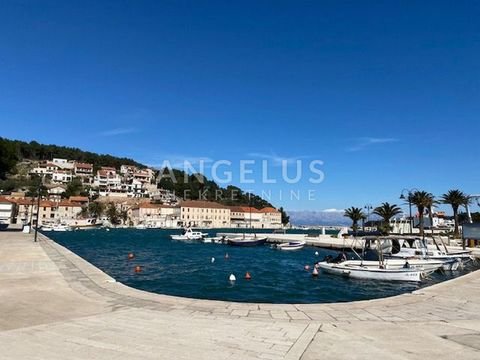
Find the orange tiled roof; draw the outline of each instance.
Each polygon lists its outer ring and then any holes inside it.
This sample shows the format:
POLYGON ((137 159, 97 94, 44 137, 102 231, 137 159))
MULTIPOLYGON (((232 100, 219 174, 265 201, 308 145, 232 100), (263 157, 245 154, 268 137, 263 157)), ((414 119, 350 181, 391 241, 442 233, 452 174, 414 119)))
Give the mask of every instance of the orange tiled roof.
POLYGON ((254 213, 259 213, 261 212, 257 209, 253 207, 243 206, 232 206, 230 208, 232 212, 254 213))
POLYGON ((223 205, 215 202, 210 201, 192 200, 188 200, 186 201, 182 201, 180 204, 181 207, 203 208, 212 208, 225 209, 229 209, 229 207, 223 205))
POLYGON ((15 203, 15 202, 11 200, 6 198, 6 197, 1 196, 0 198, 0 202, 6 203, 5 202, 11 203, 15 203))
POLYGON ((78 168, 92 169, 93 167, 93 165, 88 163, 76 163, 75 167, 76 166, 78 168))
POLYGON ((88 202, 89 200, 89 198, 85 196, 70 196, 69 199, 69 201, 74 202, 88 202))
POLYGON ((63 200, 58 203, 54 203, 53 207, 57 206, 70 207, 81 207, 81 204, 80 204, 73 202, 65 200, 63 200))
POLYGON ((272 207, 265 207, 260 210, 260 212, 265 213, 277 213, 280 212, 276 209, 272 207))

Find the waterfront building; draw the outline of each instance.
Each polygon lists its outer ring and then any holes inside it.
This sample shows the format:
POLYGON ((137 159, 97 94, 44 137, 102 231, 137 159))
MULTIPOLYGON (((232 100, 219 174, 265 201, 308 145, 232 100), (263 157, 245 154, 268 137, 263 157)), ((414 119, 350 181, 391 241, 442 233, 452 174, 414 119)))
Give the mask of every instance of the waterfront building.
POLYGON ((262 228, 263 222, 263 213, 257 209, 253 207, 243 206, 230 206, 231 214, 231 222, 230 226, 236 228, 262 228))
POLYGON ((144 202, 131 208, 128 213, 134 224, 144 224, 149 226, 173 228, 181 226, 181 220, 180 215, 181 211, 179 206, 173 206, 144 202))
POLYGON ((0 197, 0 224, 9 224, 13 222, 15 211, 15 203, 11 200, 4 197, 0 197))
POLYGON ((265 207, 260 210, 260 211, 263 215, 262 222, 262 227, 269 228, 281 228, 282 226, 281 212, 280 212, 276 209, 272 207, 265 207))
POLYGON ((189 200, 180 202, 180 209, 181 221, 184 226, 215 228, 230 227, 230 208, 212 201, 189 200))

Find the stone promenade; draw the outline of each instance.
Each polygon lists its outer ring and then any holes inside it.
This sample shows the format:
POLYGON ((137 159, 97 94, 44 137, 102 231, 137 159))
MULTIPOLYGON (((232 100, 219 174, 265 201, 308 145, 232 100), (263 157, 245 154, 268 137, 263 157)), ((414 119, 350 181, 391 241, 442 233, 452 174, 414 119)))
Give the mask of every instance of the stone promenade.
POLYGON ((480 271, 412 293, 385 299, 347 303, 300 305, 254 304, 188 299, 149 293, 124 286, 71 252, 43 236, 34 244, 33 236, 15 232, 0 232, 0 359, 255 359, 466 359, 480 359, 480 271))

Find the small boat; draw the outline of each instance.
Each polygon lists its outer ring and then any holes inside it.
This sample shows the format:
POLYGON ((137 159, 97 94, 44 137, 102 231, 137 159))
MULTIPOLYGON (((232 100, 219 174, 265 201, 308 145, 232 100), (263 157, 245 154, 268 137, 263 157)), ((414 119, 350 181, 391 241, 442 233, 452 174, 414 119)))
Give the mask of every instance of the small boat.
POLYGON ((281 250, 288 251, 298 250, 302 249, 305 245, 306 244, 305 241, 293 241, 291 242, 283 243, 274 245, 274 248, 281 250))
POLYGON ((53 231, 53 226, 51 225, 44 225, 39 229, 46 232, 49 231, 53 231))
POLYGON ((186 229, 182 235, 171 235, 171 239, 174 240, 186 241, 193 240, 199 240, 203 239, 203 233, 201 232, 196 232, 192 231, 189 227, 189 229, 186 229))
POLYGON ((144 224, 139 224, 135 226, 135 229, 139 230, 143 230, 147 229, 147 226, 144 224))
POLYGON ((53 225, 52 230, 55 231, 60 232, 71 231, 72 229, 71 227, 65 224, 55 224, 57 225, 53 225))
POLYGON ((221 243, 223 241, 223 237, 222 236, 219 236, 215 237, 207 237, 203 238, 203 243, 221 243))
MULTIPOLYGON (((427 259, 384 259, 383 264, 383 268, 388 269, 405 269, 403 268, 420 270, 425 274, 429 274, 434 272, 444 267, 444 262, 442 261, 427 259)), ((379 268, 379 261, 357 260, 347 260, 340 263, 345 266, 357 266, 370 268, 375 269, 379 268)), ((327 261, 327 263, 334 263, 336 262, 331 262, 327 261)))
POLYGON ((267 237, 260 237, 249 235, 245 236, 232 238, 226 238, 227 243, 228 245, 237 246, 247 247, 264 245, 267 241, 267 237))
POLYGON ((348 262, 340 263, 334 263, 320 262, 317 266, 327 273, 337 275, 358 279, 393 281, 405 281, 420 282, 424 276, 424 273, 420 270, 412 268, 387 269, 377 264, 377 267, 372 267, 353 264, 348 264, 348 262))

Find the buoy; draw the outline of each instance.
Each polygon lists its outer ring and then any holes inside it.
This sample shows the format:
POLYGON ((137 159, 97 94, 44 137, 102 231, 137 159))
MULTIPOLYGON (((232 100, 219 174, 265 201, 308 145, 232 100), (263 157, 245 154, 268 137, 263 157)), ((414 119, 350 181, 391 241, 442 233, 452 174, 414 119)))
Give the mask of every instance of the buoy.
POLYGON ((304 268, 307 272, 310 268, 310 266, 309 265, 305 265, 304 268))
POLYGON ((129 253, 128 255, 128 259, 130 260, 135 258, 133 257, 135 257, 133 253, 129 253))
MULTIPOLYGON (((107 233, 109 231, 111 230, 108 228, 106 228, 107 233)), ((79 228, 76 229, 79 230, 79 228)))
POLYGON ((215 257, 212 257, 211 259, 211 263, 214 263, 215 261, 215 257))
POLYGON ((312 276, 315 277, 319 275, 317 274, 319 274, 317 269, 315 266, 312 272, 312 276))
POLYGON ((252 279, 251 278, 251 276, 249 272, 247 271, 245 275, 245 279, 248 280, 252 279))
POLYGON ((237 281, 236 280, 236 278, 234 274, 230 274, 229 279, 231 282, 237 281))
POLYGON ((315 256, 319 256, 319 252, 317 251, 315 251, 315 256))
POLYGON ((229 255, 227 252, 225 255, 225 259, 229 259, 229 255))
POLYGON ((141 266, 136 266, 135 269, 135 273, 140 273, 142 270, 141 266))

